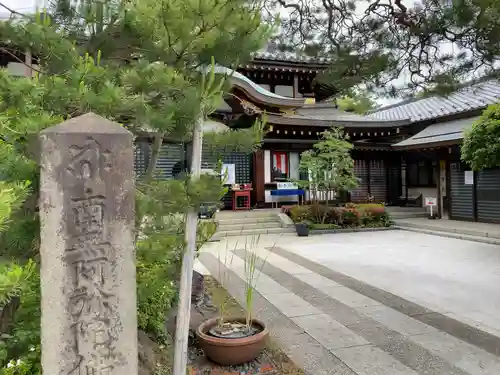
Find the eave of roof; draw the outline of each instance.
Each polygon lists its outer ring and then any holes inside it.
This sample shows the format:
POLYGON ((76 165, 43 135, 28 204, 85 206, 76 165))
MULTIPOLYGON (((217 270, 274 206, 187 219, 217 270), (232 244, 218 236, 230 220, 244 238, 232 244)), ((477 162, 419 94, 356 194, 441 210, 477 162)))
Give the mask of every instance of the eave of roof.
POLYGON ((304 105, 296 110, 294 114, 285 114, 281 115, 269 114, 267 120, 269 123, 278 124, 310 126, 324 127, 339 126, 351 128, 393 128, 410 124, 410 119, 405 119, 394 121, 384 121, 339 110, 333 104, 327 103, 319 103, 304 105))
POLYGON ((254 60, 260 60, 277 62, 294 63, 318 64, 322 65, 326 65, 330 64, 332 60, 326 57, 315 57, 307 56, 295 53, 287 52, 257 52, 252 56, 254 60))
POLYGON ((479 116, 445 122, 432 124, 413 136, 396 144, 392 145, 393 148, 400 149, 412 149, 425 148, 434 146, 456 144, 460 143, 462 141, 465 131, 471 128, 474 122, 479 119, 479 116))

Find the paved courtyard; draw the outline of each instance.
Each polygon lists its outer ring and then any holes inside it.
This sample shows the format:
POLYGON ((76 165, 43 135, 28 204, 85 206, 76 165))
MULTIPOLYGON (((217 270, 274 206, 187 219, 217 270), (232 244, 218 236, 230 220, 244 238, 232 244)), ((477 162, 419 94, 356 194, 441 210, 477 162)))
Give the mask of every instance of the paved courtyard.
MULTIPOLYGON (((451 375, 500 374, 500 247, 498 246, 404 231, 393 231, 320 235, 301 238, 294 235, 262 236, 258 247, 254 250, 265 263, 256 288, 259 293, 255 301, 255 314, 270 325, 272 334, 298 364, 303 366, 307 374, 386 375, 394 374, 451 375), (267 250, 275 244, 272 253, 267 250)), ((230 237, 225 241, 209 243, 200 257, 201 262, 217 279, 225 269, 228 291, 239 300, 243 301, 244 250, 244 238, 230 237), (233 261, 219 267, 218 254, 223 258, 227 248, 234 251, 233 261)))

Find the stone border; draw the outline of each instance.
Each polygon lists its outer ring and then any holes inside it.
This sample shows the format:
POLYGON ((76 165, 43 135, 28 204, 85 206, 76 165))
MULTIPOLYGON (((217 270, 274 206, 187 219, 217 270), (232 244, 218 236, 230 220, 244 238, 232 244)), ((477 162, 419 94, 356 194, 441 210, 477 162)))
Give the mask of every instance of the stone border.
POLYGON ((295 224, 290 217, 286 214, 282 212, 281 212, 277 214, 283 228, 289 228, 287 227, 294 228, 295 226, 295 224))
POLYGON ((309 233, 310 235, 333 234, 347 233, 362 232, 371 232, 391 230, 397 229, 391 226, 389 227, 371 227, 363 228, 365 227, 357 228, 352 228, 330 229, 310 229, 309 233))

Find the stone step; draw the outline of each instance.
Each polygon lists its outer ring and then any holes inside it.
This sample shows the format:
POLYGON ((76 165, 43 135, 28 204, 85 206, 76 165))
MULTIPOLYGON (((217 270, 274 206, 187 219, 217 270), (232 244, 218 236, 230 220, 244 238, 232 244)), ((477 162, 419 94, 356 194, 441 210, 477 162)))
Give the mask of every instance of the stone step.
POLYGON ((276 220, 276 221, 261 223, 247 223, 249 222, 243 223, 219 224, 218 231, 244 230, 249 229, 247 230, 259 229, 282 228, 282 223, 276 220))
POLYGON ((268 229, 252 229, 238 230, 222 231, 218 231, 215 235, 216 239, 217 238, 232 236, 242 236, 249 235, 247 236, 256 235, 272 234, 291 233, 295 233, 295 228, 270 228, 268 229))
POLYGON ((428 213, 426 211, 423 211, 419 212, 389 212, 390 217, 393 219, 397 219, 416 218, 420 218, 427 217, 428 213))
POLYGON ((278 209, 274 210, 266 210, 264 209, 262 210, 237 211, 225 210, 221 211, 216 214, 216 219, 223 220, 239 219, 256 218, 263 218, 276 217, 280 211, 278 209))
POLYGON ((410 221, 400 220, 401 221, 396 220, 395 225, 406 228, 413 228, 418 229, 431 230, 440 232, 453 233, 461 235, 475 236, 482 237, 495 238, 500 239, 498 232, 483 230, 476 228, 473 226, 465 228, 464 226, 457 227, 453 226, 445 225, 440 225, 439 220, 429 220, 421 222, 422 221, 417 222, 409 220, 410 221))
POLYGON ((269 216, 271 217, 253 218, 248 218, 220 219, 216 219, 216 221, 220 224, 218 225, 243 224, 250 223, 248 224, 266 223, 278 222, 279 218, 276 216, 269 216))
POLYGON ((490 237, 474 235, 463 234, 450 231, 446 231, 426 229, 408 226, 394 225, 393 228, 408 231, 438 236, 443 237, 452 238, 490 244, 500 245, 500 239, 490 237))

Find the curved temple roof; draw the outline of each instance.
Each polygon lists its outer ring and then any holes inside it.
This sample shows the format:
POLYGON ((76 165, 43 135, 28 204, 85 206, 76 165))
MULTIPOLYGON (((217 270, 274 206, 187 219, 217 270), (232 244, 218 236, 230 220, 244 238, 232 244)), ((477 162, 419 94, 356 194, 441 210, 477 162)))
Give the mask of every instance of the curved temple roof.
POLYGON ((283 108, 294 109, 293 113, 285 113, 282 115, 272 114, 268 114, 268 122, 275 124, 297 125, 330 127, 335 125, 349 127, 373 128, 388 127, 395 127, 410 124, 410 119, 387 120, 354 114, 339 110, 334 104, 328 103, 306 104, 305 98, 291 98, 278 95, 265 89, 248 78, 232 69, 220 66, 216 66, 214 70, 216 74, 224 74, 229 77, 232 85, 244 91, 247 95, 261 104, 274 105, 283 108))
POLYGON ((291 98, 278 95, 265 89, 240 73, 232 69, 220 66, 215 66, 214 71, 217 74, 223 74, 229 77, 231 84, 244 92, 259 103, 273 105, 281 107, 296 108, 304 105, 304 98, 291 98))

